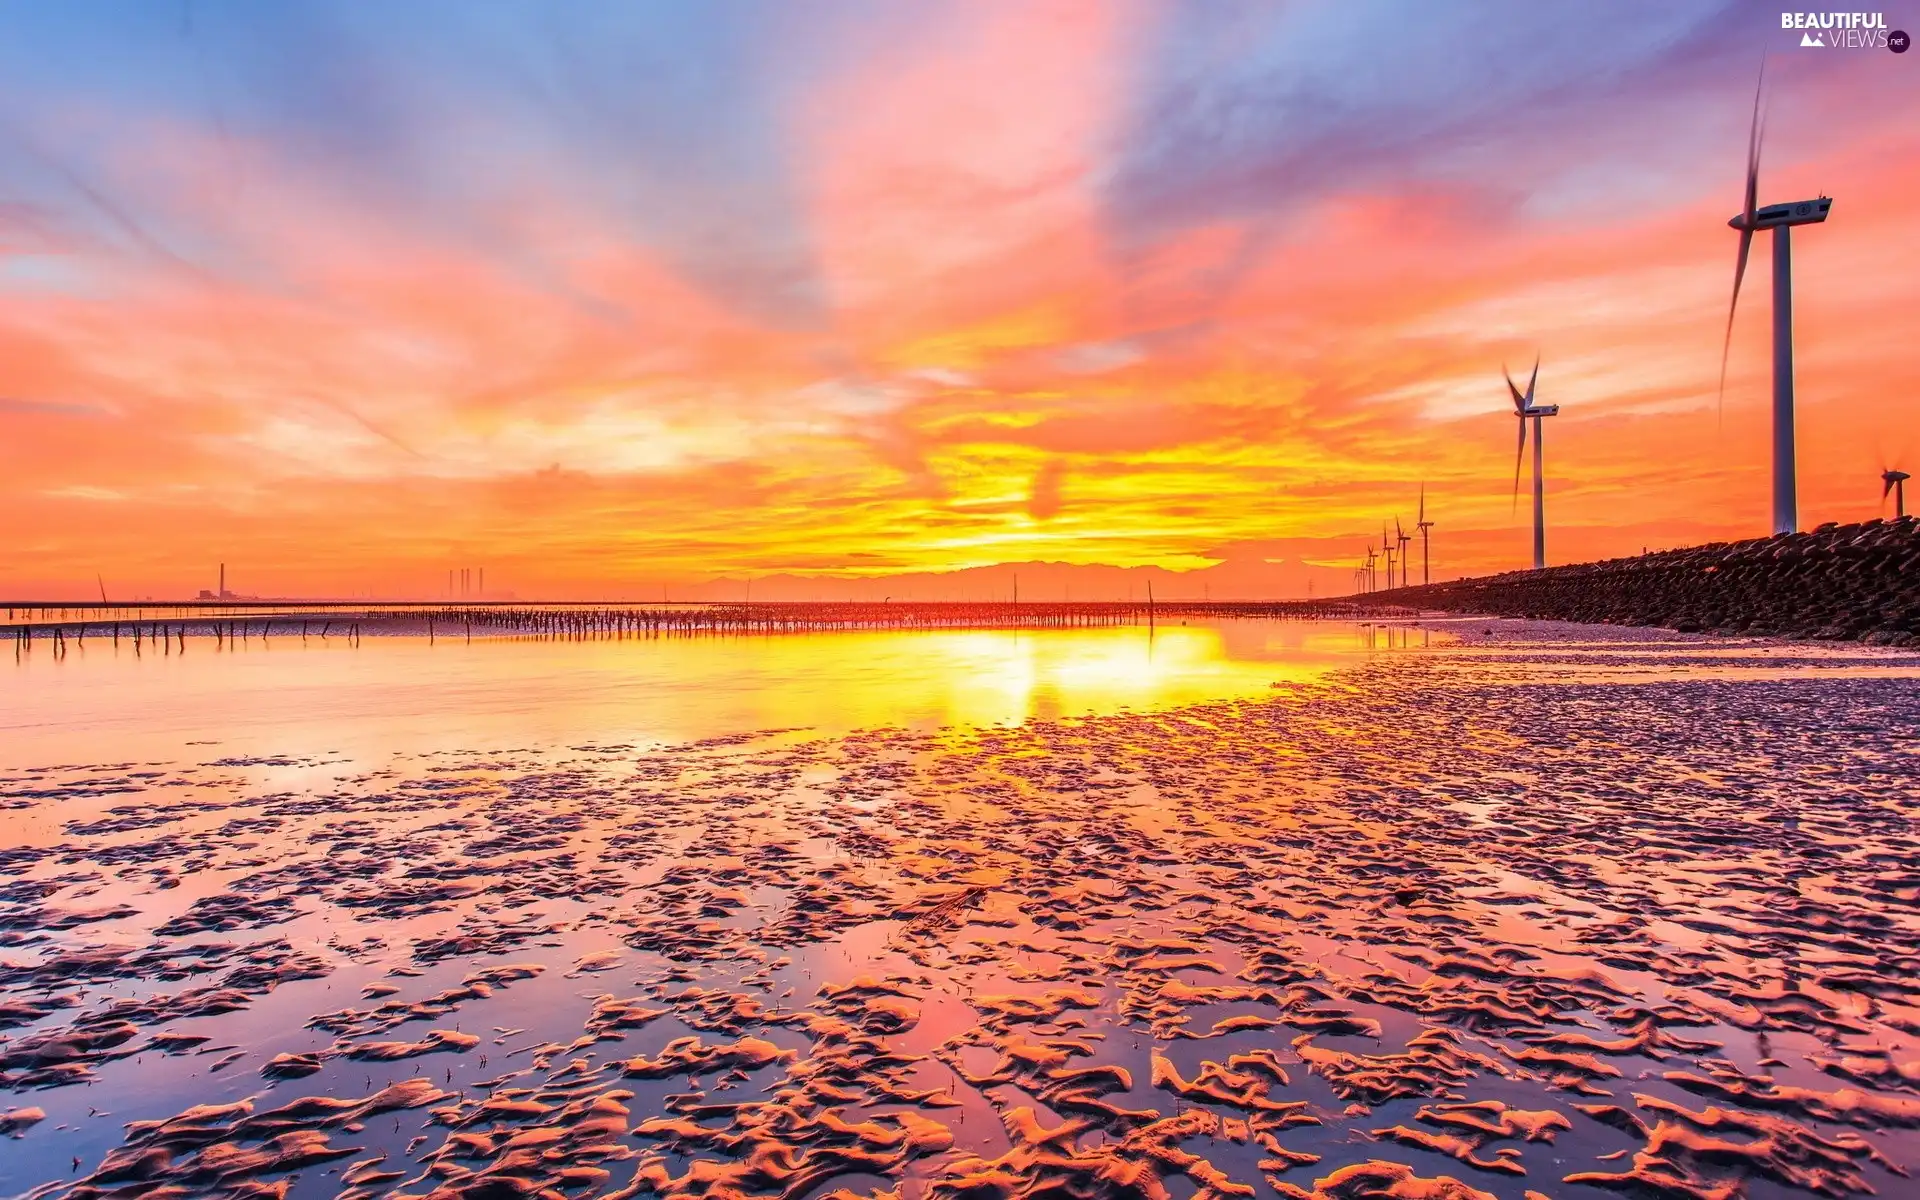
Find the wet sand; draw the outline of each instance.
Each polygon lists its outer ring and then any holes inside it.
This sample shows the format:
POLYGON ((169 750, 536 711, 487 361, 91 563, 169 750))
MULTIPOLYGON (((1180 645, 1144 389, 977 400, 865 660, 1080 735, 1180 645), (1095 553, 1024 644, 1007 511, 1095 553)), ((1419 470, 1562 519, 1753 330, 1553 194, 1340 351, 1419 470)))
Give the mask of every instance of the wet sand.
POLYGON ((1920 657, 1621 630, 1477 621, 1449 625, 1464 641, 1287 678, 1263 694, 995 726, 738 731, 671 744, 501 739, 434 752, 250 755, 185 745, 172 755, 0 770, 0 1131, 0 1193, 42 1196, 898 1196, 905 1200, 1011 1197, 1684 1197, 1920 1195, 1920 926, 1920 657))

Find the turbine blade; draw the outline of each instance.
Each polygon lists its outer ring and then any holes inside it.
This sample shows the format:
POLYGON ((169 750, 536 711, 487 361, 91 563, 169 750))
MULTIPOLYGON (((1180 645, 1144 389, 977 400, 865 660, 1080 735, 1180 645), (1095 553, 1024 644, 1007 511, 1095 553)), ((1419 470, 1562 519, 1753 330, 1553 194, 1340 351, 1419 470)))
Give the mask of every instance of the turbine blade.
POLYGON ((1752 224, 1757 210, 1757 186, 1763 136, 1762 102, 1766 61, 1763 57, 1757 81, 1750 127, 1748 164, 1743 201, 1743 227, 1741 231, 1733 291, 1730 301, 1727 326, 1723 340, 1723 356, 1716 401, 1716 426, 1724 426, 1724 388, 1730 350, 1730 341, 1739 292, 1748 260, 1753 236, 1752 224))
POLYGON ((1519 430, 1519 436, 1516 453, 1513 492, 1513 510, 1517 512, 1517 501, 1519 490, 1522 463, 1526 446, 1527 426, 1527 419, 1523 416, 1518 420, 1519 430))
POLYGON ((1764 130, 1761 113, 1765 61, 1764 56, 1756 88, 1750 132, 1748 167, 1746 182, 1744 214, 1750 224, 1757 210, 1757 184, 1764 130))
POLYGON ((1883 494, 1882 498, 1883 502, 1891 493, 1893 489, 1895 481, 1892 475, 1890 473, 1883 475, 1883 494))
POLYGON ((1526 401, 1522 396, 1503 365, 1503 376, 1509 389, 1517 413, 1525 411, 1526 401))
POLYGON ((1526 391, 1526 405, 1529 409, 1533 406, 1535 389, 1540 361, 1537 355, 1536 360, 1529 381, 1529 385, 1526 391))
POLYGON ((1733 289, 1731 294, 1728 317, 1723 340, 1723 351, 1716 405, 1717 424, 1723 422, 1725 380, 1729 361, 1731 337, 1740 289, 1748 262, 1753 233, 1751 229, 1742 229, 1740 235, 1733 289))
POLYGON ((1420 489, 1417 520, 1417 524, 1424 524, 1424 484, 1423 482, 1420 489))

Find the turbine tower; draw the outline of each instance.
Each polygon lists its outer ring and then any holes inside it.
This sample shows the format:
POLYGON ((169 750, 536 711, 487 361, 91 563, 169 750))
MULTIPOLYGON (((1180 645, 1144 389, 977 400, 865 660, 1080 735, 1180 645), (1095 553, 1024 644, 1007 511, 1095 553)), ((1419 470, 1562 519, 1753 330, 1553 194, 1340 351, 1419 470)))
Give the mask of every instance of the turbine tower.
POLYGON ((1514 483, 1514 496, 1517 503, 1521 465, 1527 442, 1529 418, 1533 423, 1533 569, 1545 568, 1543 445, 1544 430, 1542 423, 1543 419, 1559 414, 1559 405, 1540 406, 1533 403, 1539 363, 1537 359, 1524 396, 1503 368, 1519 424, 1519 437, 1516 455, 1514 483))
POLYGON ((1396 539, 1399 544, 1399 552, 1401 567, 1401 587, 1409 586, 1409 556, 1406 548, 1413 538, 1404 532, 1396 515, 1395 522, 1395 531, 1396 539))
POLYGON ((1430 538, 1429 531, 1436 524, 1424 517, 1424 485, 1422 483, 1416 527, 1419 531, 1423 546, 1423 586, 1430 584, 1430 538))
POLYGON ((1813 200, 1756 207, 1760 151, 1763 135, 1760 105, 1764 74, 1763 63, 1760 86, 1756 86, 1743 210, 1727 223, 1740 233, 1732 297, 1723 349, 1720 388, 1722 402, 1734 315, 1754 233, 1760 230, 1773 231, 1773 353, 1772 458, 1773 530, 1775 534, 1796 532, 1798 526, 1797 515, 1794 421, 1790 235, 1791 226, 1825 222, 1833 201, 1823 195, 1813 200))
POLYGON ((1888 469, 1882 472, 1883 488, 1882 504, 1890 493, 1895 497, 1896 518, 1902 518, 1906 515, 1904 505, 1904 483, 1910 478, 1909 474, 1897 469, 1888 469))
POLYGON ((1377 557, 1374 547, 1369 543, 1365 564, 1365 569, 1367 573, 1368 587, 1369 592, 1375 590, 1377 579, 1375 565, 1377 557))
POLYGON ((1387 587, 1390 591, 1395 585, 1394 566, 1395 552, 1392 539, 1388 533, 1383 521, 1382 538, 1383 555, 1386 565, 1387 587))

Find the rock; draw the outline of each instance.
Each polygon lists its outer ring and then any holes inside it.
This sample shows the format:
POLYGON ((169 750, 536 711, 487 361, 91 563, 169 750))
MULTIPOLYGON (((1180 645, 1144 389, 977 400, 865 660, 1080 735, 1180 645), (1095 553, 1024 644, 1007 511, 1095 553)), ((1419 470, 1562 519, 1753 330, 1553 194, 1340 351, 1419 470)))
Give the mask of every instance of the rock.
POLYGON ((1808 637, 1823 640, 1863 640, 1875 645, 1915 645, 1920 628, 1920 519, 1908 517, 1843 526, 1828 522, 1813 531, 1580 564, 1373 593, 1357 599, 1368 604, 1610 624, 1667 626, 1679 632, 1743 632, 1748 636, 1808 637))

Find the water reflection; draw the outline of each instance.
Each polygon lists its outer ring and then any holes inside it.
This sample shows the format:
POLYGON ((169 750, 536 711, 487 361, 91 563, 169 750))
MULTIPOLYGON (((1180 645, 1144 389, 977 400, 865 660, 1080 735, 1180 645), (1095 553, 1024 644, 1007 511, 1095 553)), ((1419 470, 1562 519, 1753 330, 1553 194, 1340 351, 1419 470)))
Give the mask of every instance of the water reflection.
POLYGON ((588 642, 500 639, 369 638, 359 645, 293 636, 215 645, 189 638, 184 654, 142 657, 93 640, 63 658, 38 653, 20 657, 0 701, 0 728, 14 765, 178 753, 182 742, 214 743, 222 753, 280 754, 615 741, 673 743, 758 729, 803 728, 827 734, 881 726, 989 725, 1189 704, 1210 699, 1264 694, 1274 686, 1303 683, 1379 650, 1406 647, 1410 635, 1339 622, 1230 621, 1213 624, 1049 630, 887 631, 769 637, 588 642))

